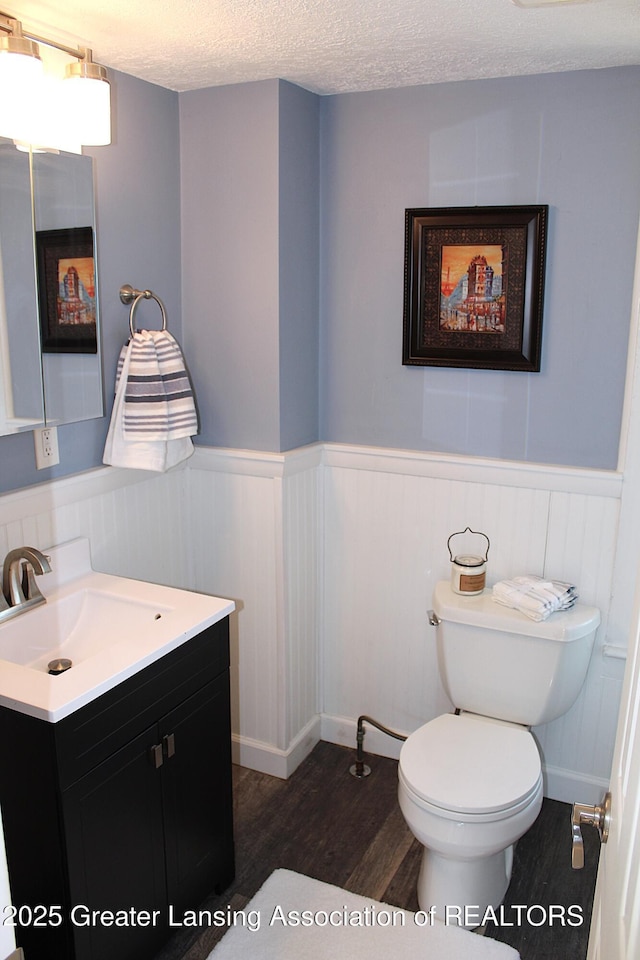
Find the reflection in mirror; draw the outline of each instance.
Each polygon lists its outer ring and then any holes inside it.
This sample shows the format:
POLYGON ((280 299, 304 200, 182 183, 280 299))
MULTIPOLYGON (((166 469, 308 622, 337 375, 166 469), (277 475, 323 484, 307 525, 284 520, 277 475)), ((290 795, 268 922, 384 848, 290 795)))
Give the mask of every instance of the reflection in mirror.
POLYGON ((91 157, 72 154, 43 152, 33 154, 34 205, 42 346, 45 419, 49 425, 102 417, 103 405, 95 247, 93 168, 91 157))
POLYGON ((30 167, 29 154, 16 149, 12 142, 0 138, 0 435, 15 433, 43 425, 44 415, 38 312, 36 290, 30 167))
POLYGON ((92 158, 80 155, 51 152, 29 154, 16 149, 14 142, 0 138, 0 436, 41 427, 103 416, 103 404, 99 320, 99 302, 95 272, 95 226, 92 158), (36 240, 39 236, 41 256, 36 260, 36 240))

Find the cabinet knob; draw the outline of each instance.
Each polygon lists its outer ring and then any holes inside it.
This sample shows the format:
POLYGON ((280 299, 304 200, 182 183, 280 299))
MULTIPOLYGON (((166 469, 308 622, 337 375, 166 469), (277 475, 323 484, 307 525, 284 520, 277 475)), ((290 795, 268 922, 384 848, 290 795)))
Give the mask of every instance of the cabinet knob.
POLYGON ((163 763, 163 749, 161 744, 156 744, 150 747, 150 758, 152 763, 156 769, 160 768, 163 763))
POLYGON ((173 732, 164 736, 163 739, 164 746, 166 758, 169 759, 174 756, 175 752, 175 736, 173 732))

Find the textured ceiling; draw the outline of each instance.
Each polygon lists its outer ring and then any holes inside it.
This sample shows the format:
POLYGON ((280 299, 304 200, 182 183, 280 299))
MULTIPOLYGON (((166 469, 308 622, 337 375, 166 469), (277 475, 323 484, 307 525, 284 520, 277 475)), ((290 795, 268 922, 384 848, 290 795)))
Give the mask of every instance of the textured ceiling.
POLYGON ((182 90, 281 77, 317 93, 328 94, 396 87, 444 81, 542 73, 640 63, 640 0, 598 0, 523 8, 508 0, 14 0, 0 0, 0 7, 22 19, 24 28, 57 39, 92 46, 96 61, 170 89, 182 90))

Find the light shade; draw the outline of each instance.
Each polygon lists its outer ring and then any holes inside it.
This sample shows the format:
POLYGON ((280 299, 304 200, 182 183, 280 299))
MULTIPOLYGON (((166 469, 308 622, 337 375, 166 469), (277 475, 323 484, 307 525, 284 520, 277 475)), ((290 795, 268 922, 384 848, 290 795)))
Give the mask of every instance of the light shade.
POLYGON ((65 97, 68 112, 67 117, 75 138, 85 145, 105 145, 111 143, 111 120, 110 87, 105 68, 91 60, 91 53, 87 50, 85 59, 68 65, 64 81, 65 97))
POLYGON ((0 13, 0 30, 9 31, 7 36, 0 34, 0 136, 36 147, 80 151, 81 145, 104 145, 111 143, 110 88, 106 68, 93 62, 91 49, 81 47, 74 49, 34 34, 24 37, 20 21, 0 13), (75 59, 67 65, 64 80, 54 71, 43 71, 38 43, 75 59))
POLYGON ((43 66, 37 52, 37 45, 24 37, 0 37, 0 136, 10 139, 30 141, 33 130, 33 117, 38 105, 43 75, 43 66))
POLYGON ((39 102, 34 108, 32 129, 30 141, 34 149, 41 148, 59 150, 81 154, 82 147, 78 125, 68 121, 70 108, 65 81, 60 77, 45 71, 41 84, 39 102))

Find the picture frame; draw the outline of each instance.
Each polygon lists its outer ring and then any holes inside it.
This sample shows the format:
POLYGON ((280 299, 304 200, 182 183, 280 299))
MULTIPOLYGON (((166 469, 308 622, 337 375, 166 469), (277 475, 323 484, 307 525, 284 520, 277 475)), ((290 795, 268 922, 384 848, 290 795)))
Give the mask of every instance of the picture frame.
POLYGON ((405 210, 405 272, 403 346, 403 364, 536 372, 540 372, 548 209, 546 205, 485 207, 413 208, 405 210))
POLYGON ((42 351, 46 353, 97 353, 96 293, 94 239, 92 226, 62 229, 36 231, 36 254, 42 351))

